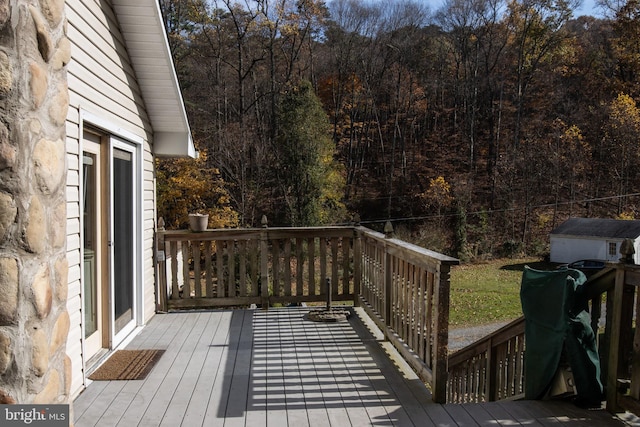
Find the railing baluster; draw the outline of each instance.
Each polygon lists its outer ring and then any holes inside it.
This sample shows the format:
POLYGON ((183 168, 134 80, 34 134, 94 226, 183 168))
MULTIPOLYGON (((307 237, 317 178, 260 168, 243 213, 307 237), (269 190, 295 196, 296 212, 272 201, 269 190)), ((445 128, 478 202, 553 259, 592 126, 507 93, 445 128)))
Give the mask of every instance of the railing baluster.
POLYGON ((324 295, 326 291, 323 284, 326 283, 327 275, 327 248, 328 242, 326 238, 321 237, 319 240, 319 257, 320 273, 318 286, 319 288, 319 295, 324 295))
POLYGON ((524 344, 524 336, 517 335, 514 339, 516 340, 517 344, 517 349, 515 354, 516 360, 515 379, 516 379, 515 383, 514 394, 519 395, 524 393, 524 382, 520 379, 524 379, 524 353, 525 349, 524 344))
POLYGON ((239 240, 237 243, 238 258, 239 264, 239 275, 238 279, 239 291, 239 296, 248 296, 249 294, 247 286, 248 286, 247 275, 247 267, 246 263, 247 257, 247 244, 245 240, 239 240))
POLYGON ((303 281, 304 271, 304 253, 303 240, 300 238, 295 238, 295 264, 296 268, 295 293, 296 296, 302 296, 304 293, 304 285, 303 281))
POLYGON ((487 378, 487 370, 488 372, 487 363, 487 357, 486 353, 480 355, 477 357, 478 363, 478 378, 479 376, 478 385, 478 391, 477 402, 487 401, 487 385, 488 387, 487 378))
POLYGON ((203 241, 204 246, 205 268, 205 296, 209 298, 213 298, 213 276, 212 253, 212 241, 203 241))
POLYGON ((332 297, 338 296, 339 278, 339 263, 338 259, 339 255, 339 241, 337 237, 331 238, 331 255, 332 253, 331 262, 331 267, 332 275, 331 279, 332 289, 332 297))
POLYGON ((284 242, 283 267, 283 279, 284 291, 283 295, 288 296, 292 296, 291 264, 291 239, 287 238, 284 242))
POLYGON ((421 267, 419 278, 419 288, 417 300, 418 310, 418 325, 417 329, 418 333, 417 340, 417 351, 420 358, 424 359, 425 349, 426 320, 426 308, 425 289, 426 273, 421 267))
POLYGON ((401 260, 402 268, 402 281, 404 289, 403 296, 403 315, 404 323, 403 327, 402 338, 411 348, 411 344, 409 339, 411 331, 411 303, 410 299, 412 283, 411 282, 411 266, 405 259, 401 260))
POLYGON ((227 297, 235 297, 236 295, 235 271, 236 261, 235 242, 232 240, 226 240, 226 254, 227 260, 226 265, 228 266, 227 271, 227 297))
POLYGON ((435 275, 431 272, 427 274, 427 287, 426 304, 427 314, 426 318, 425 347, 425 360, 431 361, 433 360, 432 353, 433 345, 431 339, 433 332, 433 323, 431 320, 433 319, 434 313, 433 307, 434 303, 435 275))
POLYGON ((353 269, 353 289, 350 290, 354 296, 354 304, 359 307, 360 304, 360 300, 359 296, 361 292, 362 268, 362 254, 361 239, 360 234, 354 231, 353 244, 353 258, 354 262, 353 269))
POLYGON ((194 289, 196 298, 201 298, 202 296, 201 274, 200 253, 200 241, 196 240, 192 242, 192 248, 194 272, 194 289))
POLYGON ((347 237, 343 237, 341 246, 342 252, 342 267, 343 271, 342 278, 342 290, 341 295, 348 295, 353 293, 350 289, 351 262, 354 258, 352 257, 350 241, 347 237))
POLYGON ((216 246, 216 283, 217 297, 221 298, 226 296, 225 288, 224 271, 224 242, 221 240, 216 240, 215 244, 216 246))
POLYGON ((156 235, 156 253, 157 269, 159 277, 158 278, 158 284, 157 289, 159 294, 156 303, 157 311, 164 312, 168 311, 167 276, 166 272, 167 268, 166 260, 167 256, 166 246, 165 244, 164 221, 161 217, 158 222, 158 231, 156 235))
POLYGON ((319 294, 316 288, 316 262, 315 249, 316 245, 314 236, 307 239, 308 266, 308 295, 315 295, 319 294))
POLYGON ((171 260, 171 279, 172 289, 171 300, 180 299, 179 292, 178 269, 178 242, 174 241, 167 242, 170 246, 171 260))
POLYGON ((403 294, 401 270, 401 262, 402 261, 392 256, 392 270, 393 274, 392 278, 393 294, 392 299, 393 303, 392 307, 395 313, 395 324, 394 329, 397 333, 402 334, 401 330, 403 322, 403 294))
POLYGON ((251 287, 251 291, 248 295, 254 296, 258 296, 260 291, 259 290, 259 285, 260 265, 258 262, 259 257, 258 246, 259 242, 255 239, 253 239, 248 241, 249 261, 249 267, 251 270, 250 275, 251 287))
POLYGON ((182 264, 183 276, 183 281, 182 298, 187 299, 191 297, 191 282, 189 268, 189 260, 190 256, 189 241, 182 241, 181 244, 182 264))
POLYGON ((280 276, 281 278, 280 269, 280 240, 273 240, 271 245, 272 249, 272 265, 273 283, 272 296, 281 296, 280 276))
POLYGON ((418 343, 417 335, 418 331, 417 304, 418 293, 417 274, 417 268, 412 264, 410 267, 411 272, 410 274, 411 282, 410 303, 411 323, 409 339, 410 347, 414 349, 417 347, 417 341, 418 343))
POLYGON ((393 259, 391 255, 385 251, 385 257, 383 271, 385 272, 384 279, 384 295, 385 307, 384 318, 387 327, 395 328, 393 327, 396 326, 392 316, 393 316, 393 267, 392 263, 393 259))

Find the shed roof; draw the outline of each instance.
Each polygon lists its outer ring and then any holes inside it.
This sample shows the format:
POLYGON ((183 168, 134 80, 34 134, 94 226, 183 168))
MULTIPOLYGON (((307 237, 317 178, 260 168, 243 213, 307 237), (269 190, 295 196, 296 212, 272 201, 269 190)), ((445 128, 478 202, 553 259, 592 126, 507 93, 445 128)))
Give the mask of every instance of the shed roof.
POLYGON ((550 232, 553 235, 565 235, 591 237, 614 238, 626 238, 635 239, 640 236, 640 220, 621 220, 609 219, 587 218, 570 218, 550 232))
POLYGON ((195 157, 196 154, 184 105, 173 63, 159 5, 157 0, 111 0, 117 16, 145 103, 154 132, 154 154, 162 156, 195 157))

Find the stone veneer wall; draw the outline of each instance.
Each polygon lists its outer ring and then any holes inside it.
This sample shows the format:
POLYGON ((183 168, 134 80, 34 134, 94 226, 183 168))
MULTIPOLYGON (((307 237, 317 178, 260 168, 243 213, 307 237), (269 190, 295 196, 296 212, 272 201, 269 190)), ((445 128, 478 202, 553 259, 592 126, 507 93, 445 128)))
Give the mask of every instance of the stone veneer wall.
POLYGON ((66 174, 65 121, 69 105, 66 66, 70 59, 70 43, 66 37, 65 0, 0 0, 0 403, 68 403, 71 378, 71 362, 64 352, 70 323, 66 307, 68 266, 66 256, 66 174))

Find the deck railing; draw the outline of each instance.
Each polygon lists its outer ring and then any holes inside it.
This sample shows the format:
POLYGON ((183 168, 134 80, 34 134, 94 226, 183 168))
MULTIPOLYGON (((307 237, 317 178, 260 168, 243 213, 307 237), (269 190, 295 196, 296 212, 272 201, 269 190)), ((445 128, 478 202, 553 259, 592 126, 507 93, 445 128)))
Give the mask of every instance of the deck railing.
POLYGON ((524 398, 524 317, 521 317, 483 338, 451 355, 449 359, 449 374, 447 392, 447 402, 452 403, 484 402, 511 399, 524 398))
POLYGON ((328 279, 331 286, 332 299, 336 301, 353 300, 357 284, 353 272, 354 229, 346 227, 326 227, 322 228, 295 228, 229 229, 211 230, 195 233, 183 230, 158 232, 158 255, 159 277, 159 309, 163 311, 183 308, 258 305, 291 304, 305 302, 326 301, 326 284, 328 279))
POLYGON ((594 279, 588 295, 592 302, 592 325, 596 325, 600 319, 599 349, 603 382, 605 388, 606 404, 607 409, 612 412, 622 412, 626 410, 640 415, 640 328, 637 327, 640 313, 640 266, 620 263, 594 279), (605 315, 601 316, 600 309, 605 295, 605 315))
MULTIPOLYGON (((514 400, 524 398, 525 377, 524 372, 524 355, 526 350, 525 329, 525 317, 520 317, 502 328, 450 355, 448 363, 449 367, 449 374, 447 390, 447 402, 452 403, 485 402, 510 399, 514 400)), ((589 290, 590 312, 592 319, 592 325, 596 331, 600 320, 602 295, 613 289, 613 269, 609 269, 598 274, 586 284, 589 290)))
MULTIPOLYGON (((522 398, 524 389, 524 319, 519 319, 455 354, 448 356, 449 278, 450 268, 457 260, 359 226, 347 227, 274 228, 210 230, 199 233, 160 230, 157 234, 157 303, 159 311, 186 308, 259 305, 263 307, 308 302, 325 302, 330 294, 332 301, 352 302, 362 306, 423 380, 430 385, 435 402, 477 402, 522 398)), ((600 331, 599 349, 608 410, 615 411, 623 408, 639 413, 640 407, 640 328, 635 328, 640 307, 640 265, 612 264, 608 268, 589 279, 588 287, 593 327, 600 331), (601 306, 606 306, 606 316, 601 316, 601 306)))
MULTIPOLYGON (((640 266, 622 263, 613 263, 603 270, 589 278, 586 284, 592 327, 597 332, 602 382, 604 387, 607 411, 615 412, 626 410, 640 415, 640 328, 636 327, 640 313, 640 266)), ((453 403, 478 402, 522 398, 524 394, 524 353, 526 349, 524 330, 525 321, 523 317, 449 356, 449 376, 447 390, 447 401, 453 403)))
POLYGON ((189 308, 259 305, 264 309, 277 304, 282 305, 328 301, 350 301, 363 307, 424 381, 431 385, 433 401, 446 402, 448 342, 449 276, 450 266, 459 263, 456 259, 416 246, 360 226, 289 228, 271 228, 265 227, 257 229, 227 229, 199 232, 158 230, 157 235, 157 307, 159 311, 189 308))
POLYGON ((360 267, 362 277, 360 285, 360 298, 369 315, 377 324, 402 355, 424 381, 431 384, 434 401, 445 403, 447 371, 450 267, 460 261, 449 257, 370 230, 359 228, 359 234, 362 244, 360 267))

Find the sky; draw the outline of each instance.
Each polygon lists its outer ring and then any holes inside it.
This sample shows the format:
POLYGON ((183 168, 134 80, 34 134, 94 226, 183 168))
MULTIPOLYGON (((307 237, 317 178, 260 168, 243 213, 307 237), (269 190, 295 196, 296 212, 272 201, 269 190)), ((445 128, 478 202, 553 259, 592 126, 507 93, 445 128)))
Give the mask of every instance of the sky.
POLYGON ((575 16, 586 15, 597 16, 601 15, 601 12, 596 8, 595 7, 594 0, 583 0, 583 3, 581 8, 575 12, 575 16))
MULTIPOLYGON (((574 12, 575 16, 586 15, 596 16, 600 16, 601 14, 599 10, 595 8, 595 0, 583 0, 582 7, 574 12)), ((421 0, 430 7, 432 11, 436 10, 443 4, 444 0, 421 0)))

